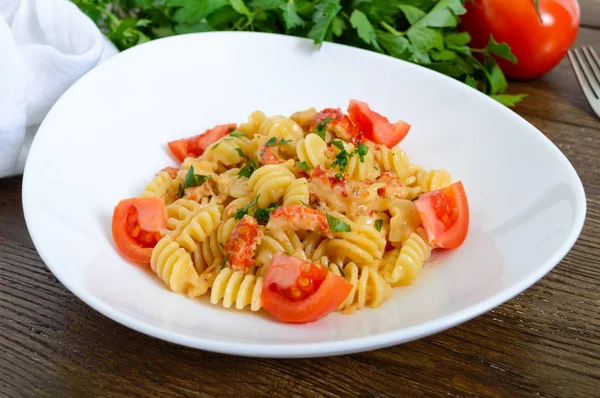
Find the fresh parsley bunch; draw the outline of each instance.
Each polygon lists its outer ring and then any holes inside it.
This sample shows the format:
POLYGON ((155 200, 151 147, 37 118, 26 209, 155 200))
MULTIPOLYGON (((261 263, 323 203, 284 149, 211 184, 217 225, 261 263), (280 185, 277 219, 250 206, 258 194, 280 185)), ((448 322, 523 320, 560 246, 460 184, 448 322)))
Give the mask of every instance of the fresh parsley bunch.
POLYGON ((278 33, 311 38, 318 45, 325 41, 340 43, 383 53, 427 67, 452 77, 480 90, 509 107, 522 100, 523 95, 506 95, 507 81, 492 55, 516 62, 515 58, 506 44, 498 44, 492 37, 485 48, 469 48, 470 34, 458 30, 459 16, 465 13, 463 0, 288 0, 73 0, 101 29, 116 46, 122 50, 156 38, 185 33, 215 31, 254 31, 278 33))

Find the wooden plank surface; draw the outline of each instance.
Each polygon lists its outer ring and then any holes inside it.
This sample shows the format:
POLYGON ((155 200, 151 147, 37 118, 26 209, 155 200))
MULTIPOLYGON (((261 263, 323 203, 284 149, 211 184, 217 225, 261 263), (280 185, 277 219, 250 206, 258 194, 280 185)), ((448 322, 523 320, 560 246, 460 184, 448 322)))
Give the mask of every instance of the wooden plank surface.
MULTIPOLYGON (((600 396, 600 141, 600 121, 593 117, 565 59, 554 71, 535 81, 513 83, 510 90, 530 94, 515 110, 546 134, 570 159, 583 181, 588 199, 588 214, 582 234, 573 249, 557 267, 539 282, 509 302, 471 321, 442 333, 407 344, 354 355, 302 360, 278 360, 234 357, 180 347, 135 332, 93 311, 63 287, 47 269, 34 249, 23 219, 20 177, 0 180, 0 396, 16 397, 61 396, 156 396, 167 397, 205 395, 234 396, 419 396, 508 396, 581 397, 600 396)), ((597 0, 581 1, 586 28, 581 29, 577 45, 600 44, 600 16, 586 15, 585 11, 599 11, 597 0)))

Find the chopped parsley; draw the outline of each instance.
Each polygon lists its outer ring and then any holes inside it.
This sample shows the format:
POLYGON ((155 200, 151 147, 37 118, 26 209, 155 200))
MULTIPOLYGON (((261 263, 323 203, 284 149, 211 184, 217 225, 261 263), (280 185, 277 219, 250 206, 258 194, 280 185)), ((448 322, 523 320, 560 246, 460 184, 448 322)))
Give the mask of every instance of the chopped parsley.
POLYGON ((233 127, 229 127, 229 132, 231 133, 235 131, 235 128, 233 127))
POLYGON ((334 119, 329 117, 325 119, 316 126, 316 134, 325 141, 325 133, 327 124, 333 120, 334 119))
POLYGON ((339 167, 340 171, 343 173, 345 170, 348 164, 348 160, 351 155, 345 150, 341 150, 336 156, 336 160, 332 163, 332 167, 340 166, 339 167))
POLYGON ((214 145, 211 149, 211 151, 215 150, 220 144, 221 143, 218 143, 214 145))
POLYGON ((381 219, 377 219, 374 224, 376 229, 377 229, 377 231, 381 232, 383 220, 381 219))
POLYGON ((410 200, 412 201, 413 202, 419 199, 420 195, 418 195, 410 200))
POLYGON ((277 142, 277 137, 272 137, 265 143, 265 147, 287 144, 288 143, 293 141, 291 140, 286 140, 282 138, 278 141, 277 142))
POLYGON ((250 159, 240 170, 238 174, 238 176, 243 177, 250 178, 253 173, 257 168, 258 166, 256 162, 252 159, 250 159))
POLYGON ((342 141, 338 139, 333 139, 331 143, 336 147, 341 150, 343 150, 345 149, 344 145, 342 141))
POLYGON ((326 214, 328 224, 332 232, 350 232, 351 230, 351 226, 342 221, 328 214, 326 214))
POLYGON ((343 177, 343 175, 338 173, 336 175, 335 173, 335 178, 340 179, 344 178, 343 177))
POLYGON ((184 192, 183 185, 180 183, 178 186, 177 192, 177 196, 180 198, 184 196, 184 192))
POLYGON ((235 148, 237 153, 238 153, 240 157, 245 158, 246 158, 246 156, 242 149, 238 147, 236 148, 235 148))
POLYGON ((246 135, 244 132, 234 131, 232 131, 229 135, 232 137, 242 137, 246 135))
POLYGON ((356 150, 354 151, 352 155, 356 154, 356 152, 359 156, 361 163, 364 163, 364 157, 368 152, 368 146, 363 144, 359 141, 358 141, 356 150))
POLYGON ((271 212, 281 205, 278 204, 280 203, 274 202, 276 203, 271 203, 268 208, 261 208, 257 209, 254 215, 254 217, 259 223, 263 223, 265 224, 269 222, 271 212))
POLYGON ((235 214, 235 220, 239 220, 245 216, 248 212, 257 202, 260 196, 259 194, 257 197, 256 197, 247 205, 238 210, 235 214))
POLYGON ((336 265, 338 268, 342 277, 346 277, 345 276, 344 270, 342 266, 336 263, 336 265))
POLYGON ((310 167, 308 165, 306 161, 301 161, 303 162, 298 163, 298 167, 299 169, 304 171, 308 173, 310 171, 310 167))
POLYGON ((226 253, 226 254, 221 264, 221 269, 222 269, 226 266, 227 260, 228 262, 229 253, 226 253))
POLYGON ((192 165, 185 176, 183 188, 193 187, 197 186, 201 186, 203 184, 208 180, 212 178, 212 176, 208 175, 204 175, 194 174, 194 169, 192 165))

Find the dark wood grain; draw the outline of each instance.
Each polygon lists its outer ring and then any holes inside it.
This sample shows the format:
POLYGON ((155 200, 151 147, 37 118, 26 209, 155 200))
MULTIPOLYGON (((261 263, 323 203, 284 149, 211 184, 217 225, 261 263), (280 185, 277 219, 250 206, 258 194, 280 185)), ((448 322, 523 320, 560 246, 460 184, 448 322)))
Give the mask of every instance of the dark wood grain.
MULTIPOLYGON (((104 317, 84 304, 61 285, 43 264, 33 246, 24 222, 21 201, 21 181, 19 177, 0 180, 0 396, 16 397, 151 396, 171 397, 188 396, 332 396, 507 396, 582 397, 600 396, 600 141, 600 122, 594 118, 577 85, 567 62, 563 61, 554 71, 535 81, 512 83, 512 91, 530 94, 515 110, 546 134, 569 158, 582 179, 588 199, 588 213, 582 235, 572 250, 556 268, 531 288, 503 305, 471 321, 442 333, 407 344, 355 355, 303 360, 277 360, 235 357, 185 348, 142 335, 104 317)), ((600 9, 596 0, 581 1, 584 25, 576 45, 600 44, 600 31, 588 27, 600 27, 600 15, 586 15, 600 9)))

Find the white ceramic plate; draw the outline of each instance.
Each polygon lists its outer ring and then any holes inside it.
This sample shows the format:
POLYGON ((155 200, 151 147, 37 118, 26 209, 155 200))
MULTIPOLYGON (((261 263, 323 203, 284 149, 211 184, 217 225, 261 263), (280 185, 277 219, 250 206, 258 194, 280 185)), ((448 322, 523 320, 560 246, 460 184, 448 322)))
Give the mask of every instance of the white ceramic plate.
POLYGON ((304 357, 350 353, 406 342, 452 327, 503 303, 536 282, 563 258, 580 234, 585 214, 585 196, 579 177, 563 154, 539 131, 510 110, 470 88, 440 74, 389 57, 340 45, 326 44, 317 52, 310 41, 291 37, 248 33, 205 33, 158 40, 124 52, 82 77, 56 104, 39 129, 28 158, 23 185, 23 202, 27 224, 36 248, 52 272, 72 292, 96 310, 118 322, 143 333, 186 346, 233 354, 272 357, 304 357), (361 99, 392 120, 404 119, 413 125, 402 145, 414 161, 428 168, 445 168, 464 183, 471 206, 470 234, 460 249, 440 255, 424 268, 414 286, 394 290, 394 296, 377 309, 364 309, 349 317, 336 312, 315 323, 300 326, 282 324, 265 315, 214 306, 203 300, 194 300, 168 291, 154 275, 123 260, 113 245, 110 232, 112 209, 120 199, 139 195, 150 178, 165 165, 175 165, 164 145, 170 140, 198 133, 216 124, 244 121, 255 108, 270 114, 287 114, 310 107, 345 107, 351 98, 361 99))

